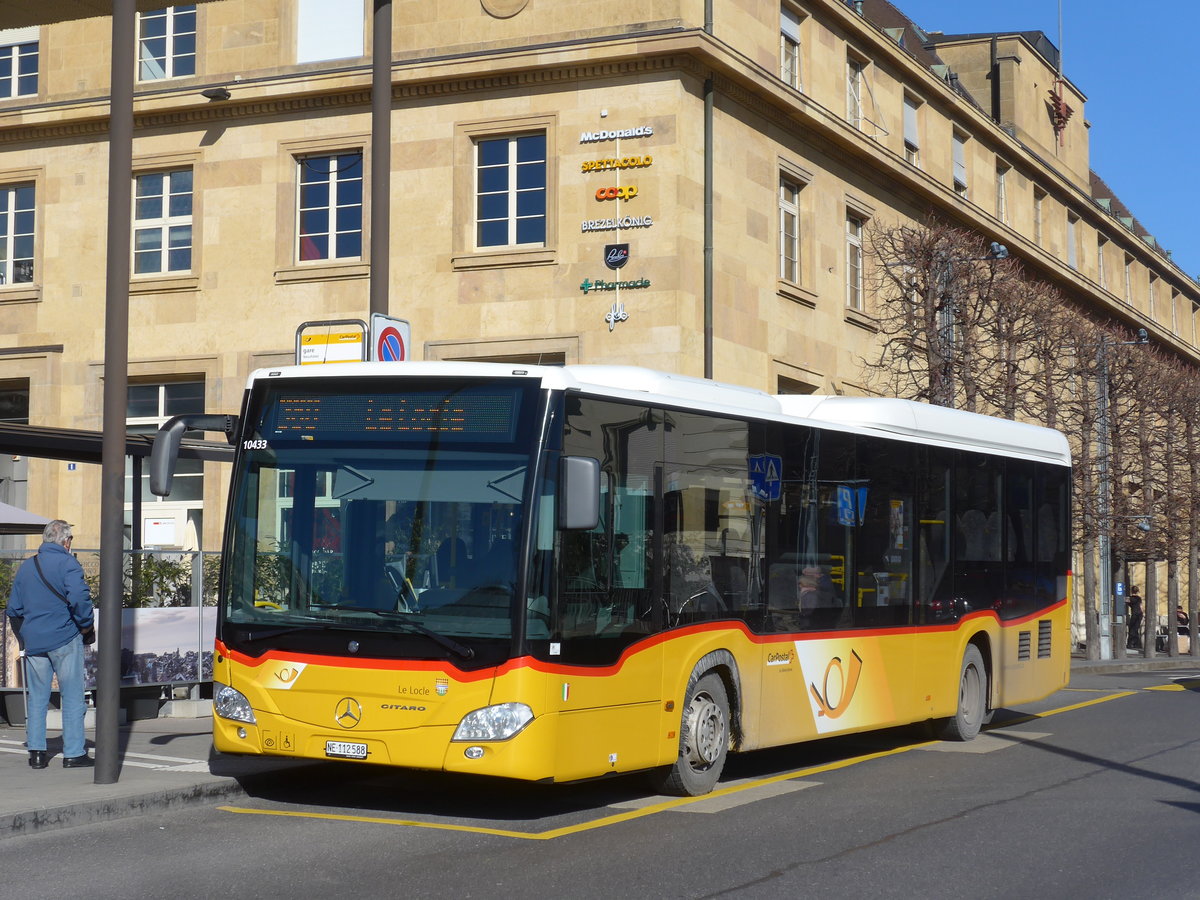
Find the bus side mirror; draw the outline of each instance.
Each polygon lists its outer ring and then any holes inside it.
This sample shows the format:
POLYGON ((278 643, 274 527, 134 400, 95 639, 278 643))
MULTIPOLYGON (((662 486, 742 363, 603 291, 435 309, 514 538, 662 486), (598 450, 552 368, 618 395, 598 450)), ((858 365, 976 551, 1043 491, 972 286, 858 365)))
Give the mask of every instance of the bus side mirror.
POLYGON ((170 494, 174 471, 183 435, 188 430, 219 431, 224 433, 228 442, 232 443, 237 427, 237 417, 230 415, 183 415, 171 418, 160 427, 154 439, 150 460, 149 480, 151 492, 157 496, 166 496, 170 494))
POLYGON ((558 513, 558 527, 565 530, 592 530, 599 524, 600 484, 600 465, 598 460, 588 457, 567 456, 561 460, 559 484, 558 513))

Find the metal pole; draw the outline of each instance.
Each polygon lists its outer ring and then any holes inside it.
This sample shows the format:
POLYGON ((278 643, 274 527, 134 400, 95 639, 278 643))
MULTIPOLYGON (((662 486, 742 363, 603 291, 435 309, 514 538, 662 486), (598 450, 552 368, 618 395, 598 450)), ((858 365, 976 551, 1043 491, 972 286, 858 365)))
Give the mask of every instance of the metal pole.
POLYGON ((1106 351, 1108 339, 1102 334, 1098 350, 1099 383, 1097 387, 1097 412, 1099 488, 1098 500, 1099 508, 1099 549, 1100 563, 1099 580, 1098 626, 1100 659, 1112 659, 1111 604, 1112 599, 1111 540, 1110 532, 1111 516, 1111 490, 1109 464, 1111 440, 1109 420, 1109 395, 1106 351))
POLYGON ((100 784, 116 783, 119 770, 120 649, 122 604, 122 558, 124 503, 125 420, 127 399, 128 317, 133 110, 135 0, 113 0, 110 106, 107 244, 101 493, 99 651, 96 723, 96 764, 94 782, 100 784))
POLYGON ((390 276, 390 172, 392 80, 391 75, 392 51, 392 0, 375 0, 372 55, 371 184, 369 313, 387 314, 389 310, 390 276))
POLYGON ((703 313, 704 377, 710 379, 714 377, 713 343, 714 313, 713 284, 714 280, 713 261, 714 226, 713 222, 714 208, 713 162, 714 150, 713 144, 714 84, 711 75, 704 83, 704 184, 703 313))

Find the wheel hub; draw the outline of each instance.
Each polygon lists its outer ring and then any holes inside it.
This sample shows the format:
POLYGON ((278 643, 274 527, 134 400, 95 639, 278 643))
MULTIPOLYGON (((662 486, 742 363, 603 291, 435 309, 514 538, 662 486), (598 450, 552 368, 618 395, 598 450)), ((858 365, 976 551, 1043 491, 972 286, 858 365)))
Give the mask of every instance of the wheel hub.
POLYGON ((718 704, 707 694, 699 694, 693 698, 689 711, 689 722, 688 759, 693 768, 707 768, 718 760, 728 740, 724 713, 718 704))

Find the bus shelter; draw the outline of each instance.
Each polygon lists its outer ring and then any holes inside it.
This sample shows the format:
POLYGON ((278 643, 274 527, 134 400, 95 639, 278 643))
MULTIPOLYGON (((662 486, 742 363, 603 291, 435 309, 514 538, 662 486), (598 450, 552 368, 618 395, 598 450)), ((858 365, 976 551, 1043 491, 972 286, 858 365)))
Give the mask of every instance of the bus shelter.
MULTIPOLYGON (((137 646, 125 647, 122 640, 121 702, 128 718, 144 718, 157 709, 163 694, 173 694, 176 686, 183 685, 189 698, 195 698, 197 684, 203 677, 198 657, 189 673, 183 673, 176 653, 159 660, 137 652, 137 646)), ((101 465, 103 434, 97 431, 0 423, 0 453, 101 465)), ((0 693, 3 697, 4 715, 15 725, 10 694, 20 694, 16 642, 8 627, 7 618, 0 614, 0 693)), ((49 518, 6 503, 0 503, 0 535, 39 535, 49 518)), ((146 558, 139 526, 142 520, 141 490, 133 490, 130 546, 123 551, 135 585, 146 558)), ((180 446, 180 457, 217 462, 232 462, 234 448, 226 443, 185 437, 180 446)), ((142 468, 152 449, 153 435, 127 434, 124 453, 130 462, 135 483, 142 477, 142 468)), ((188 592, 199 627, 202 612, 199 590, 204 559, 197 553, 181 566, 194 572, 188 592)), ((5 553, 11 557, 0 561, 10 578, 15 563, 29 554, 26 550, 5 553)), ((87 571, 98 566, 98 552, 82 551, 76 553, 87 571)), ((9 578, 0 578, 0 609, 6 604, 9 578)), ((133 620, 139 615, 153 614, 158 610, 123 610, 124 618, 133 620)), ((91 682, 95 677, 95 652, 91 648, 86 664, 91 682)), ((23 721, 23 707, 19 717, 23 721)))

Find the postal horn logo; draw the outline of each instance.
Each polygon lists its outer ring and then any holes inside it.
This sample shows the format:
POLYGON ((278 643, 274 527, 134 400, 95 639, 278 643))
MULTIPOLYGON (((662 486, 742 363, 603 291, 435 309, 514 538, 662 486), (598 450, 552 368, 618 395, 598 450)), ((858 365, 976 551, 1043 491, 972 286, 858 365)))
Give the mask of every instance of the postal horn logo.
POLYGON ((862 659, 855 651, 851 650, 851 659, 844 669, 841 657, 833 657, 827 666, 821 690, 814 684, 810 682, 810 690, 818 708, 818 715, 831 719, 839 718, 848 708, 854 695, 862 669, 862 659))
POLYGON ((628 262, 630 253, 628 243, 617 243, 613 244, 606 244, 604 252, 604 263, 609 269, 616 270, 622 268, 628 262))

